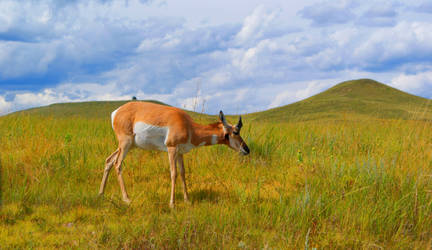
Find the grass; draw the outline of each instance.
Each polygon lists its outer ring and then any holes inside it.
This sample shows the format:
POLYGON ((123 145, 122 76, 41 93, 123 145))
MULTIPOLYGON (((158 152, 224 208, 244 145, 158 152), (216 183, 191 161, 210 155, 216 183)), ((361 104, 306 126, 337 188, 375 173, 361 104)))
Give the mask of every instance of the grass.
POLYGON ((324 120, 305 122, 277 123, 258 122, 246 117, 242 134, 251 149, 251 156, 243 157, 223 146, 204 147, 188 153, 185 158, 188 184, 193 204, 188 205, 183 202, 180 181, 177 182, 176 209, 169 209, 170 177, 166 153, 132 150, 125 160, 124 177, 132 202, 130 206, 123 204, 115 174, 111 172, 104 198, 97 195, 103 171, 104 159, 115 149, 116 143, 108 117, 90 119, 83 116, 56 116, 24 112, 0 118, 1 211, 0 216, 0 246, 7 248, 153 248, 160 249, 183 248, 225 249, 348 248, 430 248, 432 241, 432 149, 430 141, 432 137, 432 124, 426 121, 390 120, 385 119, 333 121, 324 120))

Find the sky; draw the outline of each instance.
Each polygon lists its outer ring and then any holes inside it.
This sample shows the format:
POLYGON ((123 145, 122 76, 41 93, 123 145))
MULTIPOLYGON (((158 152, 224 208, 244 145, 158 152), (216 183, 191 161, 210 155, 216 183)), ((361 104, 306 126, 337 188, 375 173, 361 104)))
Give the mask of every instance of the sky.
POLYGON ((113 100, 127 100, 133 98, 158 100, 177 107, 214 114, 221 110, 229 114, 254 112, 289 104, 316 94, 342 81, 363 78, 371 78, 410 93, 428 98, 432 98, 432 0, 399 1, 323 0, 294 1, 290 0, 238 0, 234 1, 170 0, 131 0, 125 1, 103 0, 96 1, 70 0, 11 1, 0 0, 0 115, 24 109, 61 102, 113 100))

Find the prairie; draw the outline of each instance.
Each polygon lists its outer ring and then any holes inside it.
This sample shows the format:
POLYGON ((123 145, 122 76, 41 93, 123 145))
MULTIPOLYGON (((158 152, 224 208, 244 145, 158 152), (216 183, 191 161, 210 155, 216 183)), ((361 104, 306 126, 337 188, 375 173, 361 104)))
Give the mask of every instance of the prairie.
MULTIPOLYGON (((102 107, 93 115, 84 115, 92 103, 70 105, 63 104, 72 111, 68 114, 63 107, 53 112, 53 107, 8 115, 0 118, 0 201, 0 246, 7 248, 92 248, 221 249, 376 248, 430 248, 432 243, 432 124, 422 116, 418 120, 374 117, 367 118, 348 112, 339 114, 343 119, 328 119, 266 120, 256 114, 245 115, 242 136, 251 148, 251 155, 244 157, 224 146, 201 147, 185 155, 186 176, 192 201, 190 205, 184 203, 179 178, 177 184, 176 209, 169 209, 170 177, 167 153, 134 149, 126 157, 123 174, 132 203, 128 206, 123 203, 115 173, 111 173, 104 196, 97 196, 106 157, 117 147, 108 113, 121 103, 99 103, 102 107)), ((197 121, 206 122, 216 121, 216 117, 191 113, 197 121)))

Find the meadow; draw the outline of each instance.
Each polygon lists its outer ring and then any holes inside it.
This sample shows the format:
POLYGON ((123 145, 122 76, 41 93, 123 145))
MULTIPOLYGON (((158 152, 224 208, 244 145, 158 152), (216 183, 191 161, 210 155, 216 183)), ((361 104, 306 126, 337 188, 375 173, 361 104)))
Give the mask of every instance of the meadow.
MULTIPOLYGON (((244 157, 224 146, 201 147, 185 155, 186 176, 192 202, 189 206, 183 202, 180 179, 177 180, 176 209, 169 209, 170 177, 167 153, 133 149, 126 158, 123 175, 132 201, 129 206, 122 203, 119 186, 113 172, 108 180, 104 197, 97 196, 105 159, 117 146, 108 116, 93 117, 20 113, 0 118, 1 211, 0 216, 0 248, 59 248, 191 249, 332 249, 336 248, 399 249, 415 248, 426 249, 432 247, 432 124, 427 121, 388 119, 354 119, 334 120, 320 120, 301 122, 261 122, 246 116, 241 134, 251 149, 251 155, 244 157)), ((216 117, 195 116, 200 122, 215 121, 216 117)))

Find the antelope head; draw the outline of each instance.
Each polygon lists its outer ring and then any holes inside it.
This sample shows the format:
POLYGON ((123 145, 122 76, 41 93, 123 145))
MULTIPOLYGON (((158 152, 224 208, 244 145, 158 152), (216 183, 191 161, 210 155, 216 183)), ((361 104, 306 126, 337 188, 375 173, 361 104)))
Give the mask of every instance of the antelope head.
POLYGON ((240 115, 238 123, 235 126, 228 124, 224 115, 222 111, 220 111, 219 118, 223 125, 224 137, 225 142, 224 143, 233 149, 240 152, 244 155, 249 155, 250 151, 248 147, 240 135, 240 133, 242 126, 242 120, 240 115))

